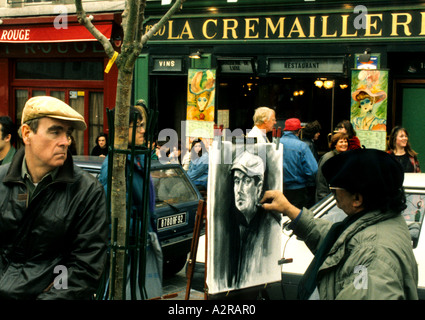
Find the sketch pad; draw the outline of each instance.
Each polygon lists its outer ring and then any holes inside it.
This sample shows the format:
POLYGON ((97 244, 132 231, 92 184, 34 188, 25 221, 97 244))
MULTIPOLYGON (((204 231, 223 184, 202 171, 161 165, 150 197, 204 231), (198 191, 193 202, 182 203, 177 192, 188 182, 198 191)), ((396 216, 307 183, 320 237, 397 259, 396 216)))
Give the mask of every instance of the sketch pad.
POLYGON ((265 190, 278 189, 283 190, 283 148, 281 144, 269 143, 263 143, 247 144, 243 142, 214 141, 210 150, 207 211, 208 227, 207 285, 209 294, 232 291, 279 281, 281 277, 281 267, 278 263, 282 254, 282 238, 281 217, 264 212, 260 206, 253 210, 253 202, 260 199, 265 190), (264 172, 263 177, 259 172, 263 167, 258 164, 259 160, 264 162, 264 172), (246 152, 252 153, 252 158, 247 156, 246 152), (243 163, 235 165, 235 161, 241 161, 243 163), (251 178, 256 182, 250 184, 251 178), (248 170, 251 165, 252 169, 248 170))

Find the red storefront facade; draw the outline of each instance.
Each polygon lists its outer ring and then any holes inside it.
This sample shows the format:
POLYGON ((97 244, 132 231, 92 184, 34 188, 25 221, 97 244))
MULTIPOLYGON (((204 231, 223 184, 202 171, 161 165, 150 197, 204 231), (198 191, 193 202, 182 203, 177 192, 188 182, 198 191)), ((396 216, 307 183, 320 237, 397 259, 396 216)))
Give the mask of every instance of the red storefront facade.
MULTIPOLYGON (((64 101, 84 115, 88 128, 85 132, 76 132, 74 137, 77 142, 77 154, 89 154, 95 143, 95 139, 100 132, 107 131, 106 108, 113 108, 115 104, 116 92, 116 84, 118 72, 116 66, 112 67, 108 73, 104 72, 106 66, 109 61, 100 43, 88 32, 84 26, 79 25, 75 16, 67 16, 65 20, 57 21, 57 16, 3 19, 0 27, 0 115, 8 115, 19 125, 23 106, 28 98, 39 95, 47 95, 54 96, 64 101)), ((95 15, 93 22, 100 32, 112 41, 120 35, 120 14, 113 13, 95 15)), ((113 41, 114 45, 118 45, 115 49, 119 51, 119 42, 113 41)))

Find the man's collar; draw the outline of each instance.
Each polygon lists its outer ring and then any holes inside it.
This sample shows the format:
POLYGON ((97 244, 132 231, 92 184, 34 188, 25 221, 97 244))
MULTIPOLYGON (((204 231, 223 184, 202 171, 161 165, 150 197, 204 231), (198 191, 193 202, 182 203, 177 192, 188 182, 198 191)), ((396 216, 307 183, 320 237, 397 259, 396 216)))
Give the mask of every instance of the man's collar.
MULTIPOLYGON (((31 182, 33 182, 32 178, 28 170, 28 168, 26 164, 26 159, 25 155, 24 155, 22 163, 21 172, 21 176, 24 181, 27 177, 31 182)), ((47 173, 40 181, 44 180, 44 179, 50 175, 53 182, 55 180, 59 170, 59 167, 58 167, 53 170, 47 173)))
MULTIPOLYGON (((25 148, 23 147, 18 149, 15 156, 12 161, 9 168, 6 176, 2 182, 13 182, 22 181, 22 173, 23 175, 22 165, 24 161, 25 153, 25 148)), ((63 166, 58 167, 55 173, 54 180, 63 182, 67 183, 75 181, 74 172, 74 167, 71 153, 68 151, 67 158, 63 166)), ((28 169, 26 172, 28 173, 28 169)))

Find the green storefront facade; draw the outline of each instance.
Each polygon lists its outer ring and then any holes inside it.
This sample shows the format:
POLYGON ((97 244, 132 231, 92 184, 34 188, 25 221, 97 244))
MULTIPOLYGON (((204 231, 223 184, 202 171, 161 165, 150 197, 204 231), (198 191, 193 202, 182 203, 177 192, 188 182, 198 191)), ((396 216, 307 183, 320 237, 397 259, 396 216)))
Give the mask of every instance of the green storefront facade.
MULTIPOLYGON (((136 64, 134 87, 134 98, 147 100, 160 111, 159 130, 170 128, 176 130, 181 136, 181 123, 187 116, 189 69, 207 69, 215 71, 215 124, 223 124, 231 130, 239 128, 244 131, 252 127, 252 116, 256 107, 264 105, 275 108, 279 127, 287 118, 298 117, 304 123, 317 120, 322 124, 321 151, 327 150, 327 136, 339 121, 351 118, 356 107, 352 95, 359 80, 353 78, 367 73, 370 68, 380 71, 380 84, 374 83, 369 89, 377 91, 384 90, 386 99, 381 102, 387 127, 379 134, 380 148, 385 145, 385 137, 395 125, 402 125, 408 129, 412 146, 419 154, 421 163, 425 163, 425 144, 423 136, 425 105, 425 1, 310 1, 240 0, 235 3, 229 3, 225 0, 205 1, 188 1, 184 5, 182 10, 171 18, 152 38, 145 46, 136 64), (190 53, 201 52, 201 59, 196 60, 189 58, 190 53), (332 85, 318 87, 318 81, 331 81, 332 85)), ((157 22, 168 6, 161 6, 159 2, 150 2, 147 7, 145 27, 146 32, 157 22)), ((361 131, 366 141, 371 134, 361 131)))

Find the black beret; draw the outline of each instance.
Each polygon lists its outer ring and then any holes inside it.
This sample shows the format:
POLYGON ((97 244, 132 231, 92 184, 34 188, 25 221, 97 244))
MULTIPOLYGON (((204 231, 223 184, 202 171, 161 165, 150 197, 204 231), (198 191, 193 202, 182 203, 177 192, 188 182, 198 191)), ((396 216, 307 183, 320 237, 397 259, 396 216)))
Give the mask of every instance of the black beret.
POLYGON ((324 163, 322 170, 325 178, 330 186, 343 188, 353 193, 358 192, 362 194, 369 193, 377 195, 393 196, 396 195, 403 184, 404 174, 402 167, 395 158, 385 152, 374 149, 357 149, 341 153, 331 158, 324 163))

